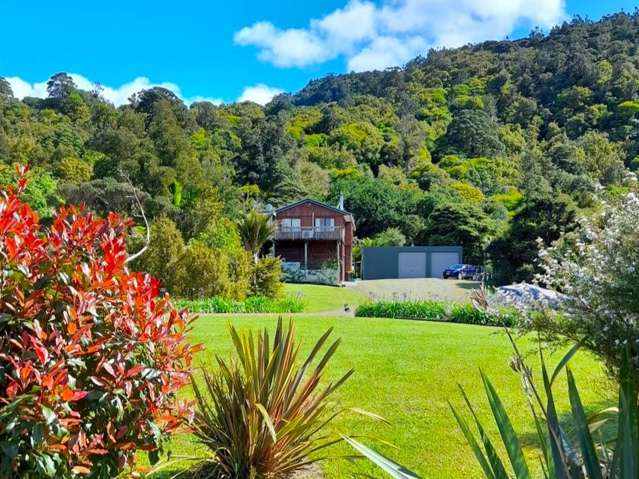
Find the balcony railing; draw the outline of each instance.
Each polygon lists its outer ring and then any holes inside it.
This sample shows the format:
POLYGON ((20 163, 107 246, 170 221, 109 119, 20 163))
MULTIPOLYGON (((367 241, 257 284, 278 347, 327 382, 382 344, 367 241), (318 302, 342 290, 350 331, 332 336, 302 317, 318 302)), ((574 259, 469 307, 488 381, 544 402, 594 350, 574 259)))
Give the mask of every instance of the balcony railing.
POLYGON ((275 229, 273 236, 274 240, 343 240, 343 228, 339 226, 309 227, 284 227, 280 226, 275 229))

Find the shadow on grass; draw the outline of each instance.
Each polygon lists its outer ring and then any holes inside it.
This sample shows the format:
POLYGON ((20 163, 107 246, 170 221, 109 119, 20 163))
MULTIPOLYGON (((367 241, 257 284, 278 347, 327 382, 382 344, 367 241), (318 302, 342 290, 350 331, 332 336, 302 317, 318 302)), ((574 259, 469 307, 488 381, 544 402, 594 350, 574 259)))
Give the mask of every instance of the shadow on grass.
POLYGON ((481 283, 477 281, 455 281, 455 285, 460 288, 462 289, 471 290, 478 289, 481 287, 481 283))
MULTIPOLYGON (((617 429, 615 414, 609 413, 603 416, 608 419, 593 437, 596 442, 609 442, 615 438, 617 429)), ((574 424, 572 414, 570 410, 568 410, 559 415, 559 421, 571 444, 577 445, 578 443, 575 434, 574 424)), ((523 447, 528 448, 540 448, 540 442, 536 430, 531 430, 524 433, 518 434, 520 440, 523 447)), ((602 400, 593 404, 585 405, 584 406, 587 417, 593 415, 611 407, 617 406, 617 403, 610 400, 602 400)), ((544 432, 548 431, 544 428, 544 432)))

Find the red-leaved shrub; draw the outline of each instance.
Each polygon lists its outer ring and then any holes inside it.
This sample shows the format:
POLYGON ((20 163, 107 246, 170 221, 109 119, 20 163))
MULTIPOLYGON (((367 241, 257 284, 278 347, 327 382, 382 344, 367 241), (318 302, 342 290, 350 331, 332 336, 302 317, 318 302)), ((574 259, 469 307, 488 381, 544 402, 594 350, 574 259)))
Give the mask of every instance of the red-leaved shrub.
POLYGON ((26 183, 22 178, 17 187, 0 193, 0 478, 43 477, 68 478, 83 476, 98 478, 113 477, 134 460, 135 451, 148 451, 153 460, 166 437, 190 412, 190 405, 181 403, 176 398, 177 391, 188 382, 191 359, 196 348, 184 341, 190 324, 185 312, 177 312, 167 297, 158 297, 158 281, 148 275, 127 271, 125 241, 129 223, 114 213, 103 219, 75 207, 61 208, 48 229, 39 224, 38 215, 19 198, 26 183))

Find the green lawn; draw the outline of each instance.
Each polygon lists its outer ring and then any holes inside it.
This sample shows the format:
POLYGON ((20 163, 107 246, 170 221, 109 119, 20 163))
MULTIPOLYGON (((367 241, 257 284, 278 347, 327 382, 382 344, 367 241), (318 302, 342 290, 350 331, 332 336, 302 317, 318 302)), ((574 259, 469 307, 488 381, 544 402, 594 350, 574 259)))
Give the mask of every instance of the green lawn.
MULTIPOLYGON (((477 326, 384 319, 305 317, 295 319, 298 334, 306 350, 328 327, 335 327, 334 336, 343 338, 342 344, 329 369, 335 377, 352 367, 356 371, 337 396, 344 406, 361 408, 383 415, 392 425, 384 425, 356 415, 342 416, 332 427, 332 431, 355 435, 366 435, 392 442, 397 449, 379 444, 382 450, 425 477, 467 478, 479 476, 479 470, 449 410, 447 399, 461 407, 458 383, 464 387, 492 433, 496 433, 489 415, 479 376, 480 367, 486 372, 502 396, 518 432, 529 438, 529 455, 534 452, 534 432, 518 377, 508 366, 511 350, 504 333, 498 329, 477 326)), ((589 356, 580 353, 571 363, 587 407, 598 408, 607 404, 609 388, 602 367, 589 356)), ((217 317, 200 317, 193 333, 193 340, 206 344, 206 351, 199 354, 199 365, 209 364, 214 354, 228 354, 231 345, 227 332, 228 319, 217 317)), ((350 477, 354 472, 367 473, 375 477, 384 477, 364 462, 334 459, 323 465, 328 478, 350 477)), ((232 321, 241 328, 271 328, 276 323, 274 318, 242 317, 232 321)), ((172 449, 175 454, 194 454, 194 445, 188 436, 174 438, 172 449)), ((563 380, 557 387, 559 403, 566 413, 568 405, 563 380)), ((520 345, 532 354, 535 345, 532 341, 522 340, 520 345)), ((351 453, 345 447, 337 447, 332 451, 335 456, 351 453)), ((559 359, 556 353, 549 361, 554 364, 559 359)), ((538 362, 533 361, 538 376, 538 362)))
POLYGON ((349 287, 342 287, 311 284, 296 284, 286 283, 285 288, 286 294, 295 295, 301 295, 305 303, 304 312, 324 312, 342 310, 347 303, 352 308, 363 302, 367 299, 366 295, 349 287))

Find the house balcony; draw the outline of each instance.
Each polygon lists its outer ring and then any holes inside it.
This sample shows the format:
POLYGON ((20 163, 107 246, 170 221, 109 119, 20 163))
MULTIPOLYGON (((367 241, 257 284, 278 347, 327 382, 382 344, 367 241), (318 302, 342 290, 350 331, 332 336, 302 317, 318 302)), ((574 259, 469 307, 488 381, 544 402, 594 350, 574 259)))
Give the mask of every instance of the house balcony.
POLYGON ((286 227, 278 226, 273 233, 273 240, 329 240, 344 241, 344 231, 342 227, 338 226, 316 227, 286 227))

